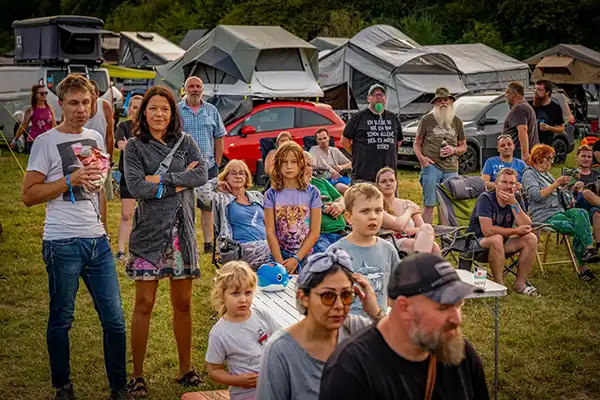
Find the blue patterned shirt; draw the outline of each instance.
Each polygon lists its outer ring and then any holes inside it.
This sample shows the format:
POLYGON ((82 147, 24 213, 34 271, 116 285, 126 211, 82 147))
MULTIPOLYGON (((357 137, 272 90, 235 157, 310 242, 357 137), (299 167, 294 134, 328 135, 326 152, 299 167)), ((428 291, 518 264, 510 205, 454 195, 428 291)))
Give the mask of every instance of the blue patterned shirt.
POLYGON ((200 149, 202 155, 206 161, 208 170, 215 165, 215 161, 214 140, 223 137, 226 133, 225 127, 217 108, 213 105, 204 101, 202 102, 197 114, 186 104, 185 99, 178 104, 183 123, 184 132, 191 135, 200 149))

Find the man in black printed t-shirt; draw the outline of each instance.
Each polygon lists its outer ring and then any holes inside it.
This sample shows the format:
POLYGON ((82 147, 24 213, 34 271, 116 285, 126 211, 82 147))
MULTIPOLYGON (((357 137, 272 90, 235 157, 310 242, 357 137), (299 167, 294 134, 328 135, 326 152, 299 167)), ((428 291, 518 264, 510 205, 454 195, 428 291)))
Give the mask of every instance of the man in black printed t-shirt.
POLYGON ((405 258, 391 272, 387 292, 391 303, 391 312, 377 323, 363 330, 337 348, 327 361, 322 374, 319 400, 421 400, 429 398, 436 400, 489 400, 489 395, 481 360, 472 346, 463 336, 459 327, 462 321, 461 308, 465 297, 477 290, 473 285, 462 282, 451 264, 443 258, 432 254, 418 253, 405 258))
POLYGON ((396 171, 398 144, 403 139, 400 121, 396 114, 384 109, 386 101, 386 93, 383 85, 375 84, 369 88, 368 95, 369 106, 355 114, 348 122, 344 130, 341 142, 343 146, 352 156, 352 181, 367 181, 374 182, 377 172, 384 167, 390 167, 396 171))
POLYGON ((543 79, 537 81, 535 85, 534 99, 530 104, 533 108, 537 117, 539 141, 544 144, 551 145, 555 133, 564 133, 565 128, 562 107, 556 102, 551 99, 553 84, 548 80, 543 79))

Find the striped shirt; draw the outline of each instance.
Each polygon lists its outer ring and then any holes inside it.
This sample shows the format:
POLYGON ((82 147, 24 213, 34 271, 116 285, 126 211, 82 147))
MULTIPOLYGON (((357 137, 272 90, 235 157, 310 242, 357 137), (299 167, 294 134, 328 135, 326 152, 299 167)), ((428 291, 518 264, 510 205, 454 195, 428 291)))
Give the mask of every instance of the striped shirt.
POLYGON ((185 133, 190 134, 197 144, 206 162, 208 170, 215 165, 214 146, 214 140, 223 137, 226 133, 225 127, 217 108, 213 105, 204 101, 203 100, 197 114, 190 108, 183 99, 178 105, 182 120, 185 133))

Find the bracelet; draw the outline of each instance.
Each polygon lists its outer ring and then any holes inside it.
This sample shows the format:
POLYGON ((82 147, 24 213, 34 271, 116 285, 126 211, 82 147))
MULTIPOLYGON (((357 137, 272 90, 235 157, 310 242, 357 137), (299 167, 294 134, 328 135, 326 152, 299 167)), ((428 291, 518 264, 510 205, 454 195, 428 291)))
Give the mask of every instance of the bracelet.
POLYGON ((518 213, 520 212, 518 203, 514 203, 516 204, 510 206, 510 208, 514 210, 518 213))
POLYGON ((72 185, 70 181, 70 174, 67 174, 65 177, 66 181, 70 194, 70 199, 71 203, 75 204, 75 198, 72 185))
POLYGON ((156 198, 159 199, 162 197, 163 191, 163 177, 164 176, 160 175, 160 178, 158 190, 156 198))
POLYGON ((298 256, 294 254, 293 257, 294 258, 297 260, 299 266, 301 264, 301 260, 298 256))

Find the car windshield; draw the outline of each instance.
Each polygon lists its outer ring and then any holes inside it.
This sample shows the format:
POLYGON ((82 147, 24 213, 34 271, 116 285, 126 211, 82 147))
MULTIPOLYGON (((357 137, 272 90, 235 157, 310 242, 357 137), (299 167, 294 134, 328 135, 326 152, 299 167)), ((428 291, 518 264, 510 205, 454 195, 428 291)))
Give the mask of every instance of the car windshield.
POLYGON ((459 98, 458 98, 454 104, 455 111, 455 115, 463 121, 471 121, 486 107, 495 99, 499 96, 464 96, 459 98))

